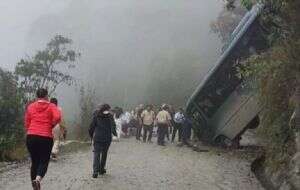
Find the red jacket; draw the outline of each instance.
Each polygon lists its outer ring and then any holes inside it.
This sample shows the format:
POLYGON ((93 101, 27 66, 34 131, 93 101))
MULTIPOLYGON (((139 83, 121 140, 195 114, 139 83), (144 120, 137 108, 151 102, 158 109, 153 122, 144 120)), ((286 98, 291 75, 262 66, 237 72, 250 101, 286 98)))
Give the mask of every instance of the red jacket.
POLYGON ((61 118, 61 113, 57 106, 51 103, 47 100, 42 99, 38 99, 38 100, 32 103, 27 107, 25 115, 25 126, 27 133, 27 135, 35 135, 53 138, 52 130, 54 126, 60 122, 61 118))

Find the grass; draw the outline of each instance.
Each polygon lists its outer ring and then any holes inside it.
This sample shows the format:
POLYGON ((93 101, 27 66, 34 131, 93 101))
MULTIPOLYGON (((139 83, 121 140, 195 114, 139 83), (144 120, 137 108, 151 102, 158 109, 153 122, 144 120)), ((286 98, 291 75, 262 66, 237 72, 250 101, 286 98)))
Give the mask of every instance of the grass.
POLYGON ((72 141, 60 147, 60 151, 62 154, 66 154, 80 151, 84 150, 88 150, 90 148, 91 144, 88 142, 86 142, 72 141))
POLYGON ((14 147, 8 150, 4 150, 6 151, 2 152, 2 156, 0 160, 0 162, 3 161, 17 161, 24 160, 28 155, 27 150, 25 144, 20 144, 22 143, 18 144, 14 147))
POLYGON ((10 151, 8 155, 10 160, 13 161, 21 160, 25 159, 28 155, 27 149, 26 148, 24 144, 20 145, 17 145, 15 149, 11 151, 10 151))

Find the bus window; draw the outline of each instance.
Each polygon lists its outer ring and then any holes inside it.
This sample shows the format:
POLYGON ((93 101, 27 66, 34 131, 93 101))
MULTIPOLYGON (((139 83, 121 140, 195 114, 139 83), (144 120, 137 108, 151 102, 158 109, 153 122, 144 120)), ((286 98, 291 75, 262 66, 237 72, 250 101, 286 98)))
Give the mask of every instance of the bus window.
POLYGON ((204 118, 200 112, 196 109, 195 108, 192 110, 192 114, 191 115, 194 122, 198 124, 197 125, 201 127, 205 127, 206 125, 205 119, 204 118))
POLYGON ((233 66, 226 65, 226 66, 220 68, 218 73, 217 71, 215 76, 219 76, 217 78, 213 78, 209 84, 205 86, 202 95, 196 100, 197 104, 208 118, 211 118, 217 111, 220 107, 226 100, 228 97, 235 89, 240 83, 241 81, 237 76, 237 72, 235 67, 233 66))

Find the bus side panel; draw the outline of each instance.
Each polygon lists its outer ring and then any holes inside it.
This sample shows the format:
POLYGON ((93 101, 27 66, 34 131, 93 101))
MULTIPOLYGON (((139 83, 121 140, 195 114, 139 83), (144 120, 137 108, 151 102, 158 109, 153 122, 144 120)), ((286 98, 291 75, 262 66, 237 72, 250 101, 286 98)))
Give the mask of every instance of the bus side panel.
POLYGON ((240 109, 234 114, 226 124, 225 127, 216 135, 223 135, 227 137, 232 140, 251 122, 253 118, 258 115, 261 109, 261 107, 258 102, 257 98, 255 96, 251 96, 245 104, 241 105, 240 109))
POLYGON ((215 134, 219 131, 221 131, 228 121, 239 109, 241 105, 247 101, 248 97, 244 95, 237 93, 237 91, 234 91, 226 100, 223 104, 218 110, 216 114, 209 120, 209 124, 214 127, 213 128, 214 132, 215 130, 215 134))

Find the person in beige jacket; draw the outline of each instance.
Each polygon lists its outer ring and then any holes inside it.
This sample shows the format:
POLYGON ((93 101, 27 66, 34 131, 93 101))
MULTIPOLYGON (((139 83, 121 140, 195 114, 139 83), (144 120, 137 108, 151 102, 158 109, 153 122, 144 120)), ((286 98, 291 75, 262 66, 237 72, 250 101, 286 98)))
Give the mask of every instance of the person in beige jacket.
POLYGON ((172 118, 170 114, 167 110, 168 110, 168 106, 165 104, 162 105, 162 110, 158 112, 157 116, 156 117, 156 121, 158 128, 158 135, 157 144, 161 146, 165 146, 165 144, 164 139, 167 133, 168 128, 171 126, 171 122, 172 118))
POLYGON ((152 139, 153 127, 155 119, 155 114, 153 110, 153 106, 152 105, 148 105, 144 111, 142 112, 141 116, 143 127, 143 142, 146 142, 146 139, 149 143, 153 142, 151 141, 152 139), (148 133, 148 137, 147 139, 147 135, 148 133))
MULTIPOLYGON (((52 131, 53 135, 53 139, 54 143, 52 148, 51 155, 52 159, 56 159, 59 152, 59 148, 61 140, 66 138, 65 133, 65 127, 63 122, 60 122, 54 127, 52 131)), ((52 98, 51 97, 50 102, 58 106, 58 100, 56 98, 52 98)), ((62 110, 59 106, 58 108, 62 113, 62 110)))

